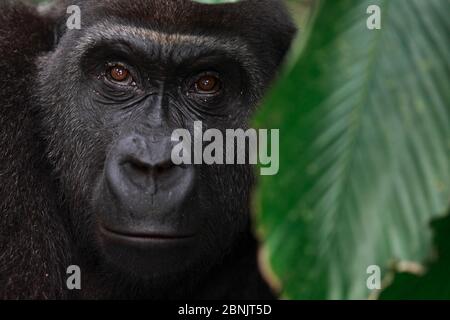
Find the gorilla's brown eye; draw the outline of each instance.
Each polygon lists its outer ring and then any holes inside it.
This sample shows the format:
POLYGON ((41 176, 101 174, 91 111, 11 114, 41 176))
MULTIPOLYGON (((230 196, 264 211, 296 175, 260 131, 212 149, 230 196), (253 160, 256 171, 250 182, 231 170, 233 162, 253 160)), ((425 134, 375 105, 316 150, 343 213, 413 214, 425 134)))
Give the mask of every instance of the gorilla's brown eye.
POLYGON ((197 93, 204 94, 212 94, 216 93, 221 89, 221 85, 220 80, 219 78, 213 75, 202 75, 195 83, 195 90, 197 93))
POLYGON ((120 82, 124 82, 130 79, 130 72, 124 67, 119 65, 111 67, 111 68, 109 72, 111 77, 114 81, 120 82))

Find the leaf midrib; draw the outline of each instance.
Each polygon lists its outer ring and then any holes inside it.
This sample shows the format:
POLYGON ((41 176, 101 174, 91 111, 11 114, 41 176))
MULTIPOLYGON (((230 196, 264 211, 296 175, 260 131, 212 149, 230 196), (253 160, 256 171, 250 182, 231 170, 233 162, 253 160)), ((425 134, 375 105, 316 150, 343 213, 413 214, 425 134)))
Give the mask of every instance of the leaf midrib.
MULTIPOLYGON (((370 52, 370 56, 367 68, 368 70, 365 84, 361 86, 364 90, 361 94, 360 103, 355 104, 355 116, 351 123, 351 127, 348 134, 352 136, 350 139, 352 141, 347 150, 348 150, 343 171, 343 176, 339 188, 338 200, 345 198, 345 187, 348 183, 350 179, 352 170, 351 169, 356 158, 354 150, 356 150, 361 142, 362 118, 367 101, 369 101, 371 84, 376 80, 376 70, 377 62, 380 57, 384 33, 386 29, 386 21, 390 21, 385 17, 388 17, 389 0, 382 0, 381 4, 382 6, 382 16, 381 14, 382 28, 379 30, 369 30, 369 32, 377 32, 374 42, 373 48, 370 52)), ((341 212, 344 201, 338 201, 335 211, 335 213, 341 212)), ((329 238, 332 243, 337 243, 334 240, 338 231, 335 228, 333 234, 329 238)), ((330 264, 334 264, 331 260, 330 264)))

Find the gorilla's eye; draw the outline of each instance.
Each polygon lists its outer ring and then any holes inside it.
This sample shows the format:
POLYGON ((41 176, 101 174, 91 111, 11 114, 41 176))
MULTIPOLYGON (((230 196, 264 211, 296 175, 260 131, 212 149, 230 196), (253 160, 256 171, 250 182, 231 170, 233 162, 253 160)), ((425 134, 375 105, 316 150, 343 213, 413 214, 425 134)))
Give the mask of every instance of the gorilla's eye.
POLYGON ((110 71, 110 75, 112 79, 118 82, 123 82, 127 80, 129 78, 130 74, 128 70, 125 67, 119 65, 111 67, 110 71))
POLYGON ((201 74, 197 79, 194 85, 194 89, 195 93, 200 94, 214 94, 218 93, 221 89, 221 82, 218 76, 214 74, 201 74))
POLYGON ((106 74, 106 79, 107 79, 112 82, 122 85, 132 85, 134 84, 134 80, 130 71, 128 68, 121 64, 109 64, 107 65, 106 74))

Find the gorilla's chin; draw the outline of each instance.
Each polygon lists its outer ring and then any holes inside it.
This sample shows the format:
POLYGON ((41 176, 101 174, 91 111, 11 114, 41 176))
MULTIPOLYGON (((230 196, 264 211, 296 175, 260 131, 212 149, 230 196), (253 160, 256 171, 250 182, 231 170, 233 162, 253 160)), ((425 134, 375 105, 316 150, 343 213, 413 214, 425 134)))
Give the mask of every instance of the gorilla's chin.
POLYGON ((98 239, 105 262, 124 273, 131 274, 140 278, 153 278, 182 273, 192 263, 195 256, 197 237, 194 235, 181 235, 139 234, 127 233, 120 231, 114 231, 99 225, 98 239))

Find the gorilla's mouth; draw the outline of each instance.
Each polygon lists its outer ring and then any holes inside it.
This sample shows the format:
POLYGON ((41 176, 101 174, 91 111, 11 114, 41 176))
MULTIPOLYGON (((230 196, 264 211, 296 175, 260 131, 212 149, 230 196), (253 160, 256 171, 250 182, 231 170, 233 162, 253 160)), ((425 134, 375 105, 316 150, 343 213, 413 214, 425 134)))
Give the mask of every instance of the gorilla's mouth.
POLYGON ((138 277, 161 276, 182 272, 190 263, 196 250, 198 239, 197 234, 189 234, 182 232, 153 232, 129 231, 117 230, 120 228, 108 228, 101 224, 99 224, 97 229, 100 243, 100 247, 104 257, 108 263, 127 273, 132 273, 138 277))
POLYGON ((129 241, 166 241, 187 240, 194 237, 196 234, 177 234, 173 233, 151 232, 134 232, 130 231, 114 230, 101 224, 100 229, 101 235, 111 238, 116 238, 116 240, 129 241))

